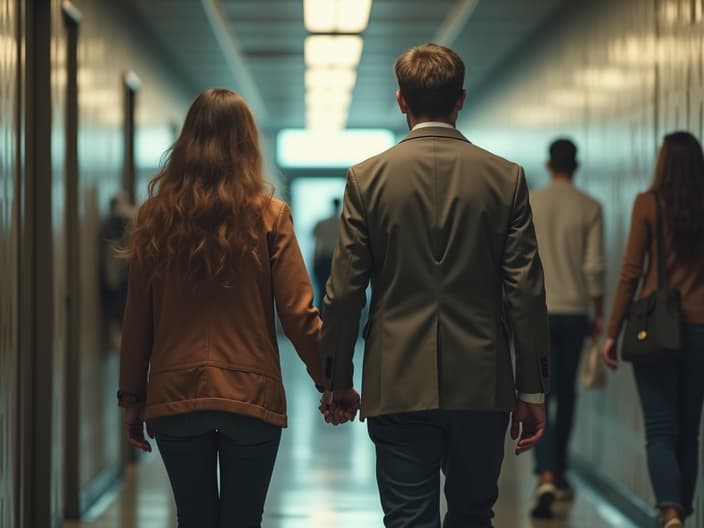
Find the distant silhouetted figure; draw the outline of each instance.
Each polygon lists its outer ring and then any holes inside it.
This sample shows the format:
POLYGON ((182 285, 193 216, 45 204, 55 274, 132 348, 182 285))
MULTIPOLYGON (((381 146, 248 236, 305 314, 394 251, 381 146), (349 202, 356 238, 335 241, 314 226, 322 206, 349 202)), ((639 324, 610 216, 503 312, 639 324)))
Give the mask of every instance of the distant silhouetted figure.
POLYGON ((663 526, 667 528, 681 528, 685 518, 693 513, 693 502, 699 465, 698 454, 701 446, 699 438, 700 424, 704 399, 704 216, 704 157, 700 143, 689 132, 675 132, 666 136, 657 158, 654 179, 649 191, 638 195, 634 204, 630 232, 612 308, 602 356, 609 367, 618 367, 615 346, 630 303, 637 297, 643 299, 653 294, 658 287, 656 225, 656 203, 660 204, 665 288, 679 291, 681 311, 685 324, 683 348, 664 359, 644 363, 633 362, 633 370, 644 417, 649 472, 663 526))
POLYGON ((100 250, 99 261, 101 292, 102 302, 109 321, 113 323, 119 328, 122 323, 127 295, 128 271, 128 262, 116 254, 116 248, 125 246, 129 226, 135 220, 136 208, 130 204, 126 193, 122 192, 114 196, 110 201, 109 214, 102 223, 100 229, 100 250))
POLYGON ((315 384, 323 383, 318 347, 321 324, 318 311, 313 305, 313 290, 294 232, 290 210, 285 203, 273 197, 263 178, 262 160, 255 121, 243 97, 227 89, 211 89, 200 94, 190 108, 164 168, 150 184, 150 197, 142 207, 126 255, 131 259, 128 294, 122 338, 119 402, 126 409, 125 426, 130 444, 146 451, 152 450, 144 434, 145 419, 154 433, 173 488, 180 528, 260 527, 262 514, 283 427, 287 425, 286 405, 274 318, 276 312, 315 384))
POLYGON ((340 214, 340 199, 336 198, 332 200, 333 214, 321 221, 317 223, 313 231, 315 241, 313 272, 317 290, 317 304, 319 308, 322 306, 322 300, 325 294, 325 289, 326 283, 330 275, 332 256, 337 242, 340 214))
POLYGON ((553 501, 568 500, 573 497, 573 490, 566 480, 568 444, 572 429, 576 398, 576 378, 585 338, 591 333, 593 339, 598 339, 603 329, 603 302, 605 275, 605 262, 603 242, 602 208, 598 202, 575 187, 572 180, 578 167, 576 146, 571 140, 559 139, 550 144, 547 168, 551 175, 551 183, 531 195, 533 216, 544 272, 551 341, 550 359, 551 367, 551 390, 547 401, 548 409, 554 408, 555 412, 549 412, 545 434, 535 448, 535 470, 539 478, 532 515, 539 518, 553 517, 553 501))

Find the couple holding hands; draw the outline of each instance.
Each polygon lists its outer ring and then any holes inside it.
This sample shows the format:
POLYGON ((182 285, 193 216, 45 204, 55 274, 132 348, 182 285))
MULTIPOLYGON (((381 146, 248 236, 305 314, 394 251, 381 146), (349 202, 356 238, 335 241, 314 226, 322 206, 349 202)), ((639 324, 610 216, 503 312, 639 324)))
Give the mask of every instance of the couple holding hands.
POLYGON ((287 421, 275 322, 275 313, 322 396, 320 410, 326 421, 335 425, 354 419, 358 410, 376 447, 378 484, 386 527, 440 528, 440 471, 445 473, 448 510, 443 527, 491 528, 508 422, 518 455, 534 446, 545 426, 544 400, 547 389, 549 338, 543 279, 523 168, 471 144, 454 126, 465 99, 464 64, 456 52, 428 43, 399 56, 394 67, 399 87, 395 97, 411 131, 398 145, 349 169, 331 275, 326 288, 322 318, 313 304, 313 293, 286 204, 273 196, 262 175, 262 161, 254 119, 242 97, 226 89, 208 89, 195 100, 163 169, 152 182, 123 256, 130 259, 129 290, 122 337, 119 401, 125 408, 125 427, 131 444, 151 451, 143 428, 155 436, 173 488, 180 527, 259 526, 282 431, 287 421), (362 333, 365 340, 362 398, 353 387, 353 358, 366 287, 371 283, 370 315, 362 333))

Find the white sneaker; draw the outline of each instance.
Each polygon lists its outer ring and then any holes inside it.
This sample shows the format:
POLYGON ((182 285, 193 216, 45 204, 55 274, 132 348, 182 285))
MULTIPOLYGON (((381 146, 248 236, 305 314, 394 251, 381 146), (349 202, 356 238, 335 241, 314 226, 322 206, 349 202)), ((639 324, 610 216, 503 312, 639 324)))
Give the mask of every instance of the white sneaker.
POLYGON ((575 496, 574 490, 570 484, 564 479, 558 479, 555 483, 555 495, 557 501, 573 501, 575 496))
POLYGON ((541 484, 536 488, 535 493, 534 505, 531 511, 531 516, 535 518, 544 519, 548 519, 553 518, 554 515, 552 507, 556 500, 556 486, 552 483, 549 482, 541 484))

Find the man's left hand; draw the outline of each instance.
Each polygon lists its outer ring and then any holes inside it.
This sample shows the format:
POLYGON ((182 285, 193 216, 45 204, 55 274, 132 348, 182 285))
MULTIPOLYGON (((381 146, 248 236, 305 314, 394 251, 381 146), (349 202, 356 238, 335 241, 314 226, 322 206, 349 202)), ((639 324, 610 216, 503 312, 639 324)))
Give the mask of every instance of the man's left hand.
POLYGON ((322 397, 319 409, 326 422, 335 425, 343 424, 349 421, 353 421, 360 407, 361 398, 358 392, 353 388, 349 389, 331 392, 325 392, 322 397))
POLYGON ((544 404, 532 404, 519 400, 512 415, 511 432, 511 439, 518 440, 515 452, 518 455, 531 449, 543 435, 546 422, 545 408, 544 404))

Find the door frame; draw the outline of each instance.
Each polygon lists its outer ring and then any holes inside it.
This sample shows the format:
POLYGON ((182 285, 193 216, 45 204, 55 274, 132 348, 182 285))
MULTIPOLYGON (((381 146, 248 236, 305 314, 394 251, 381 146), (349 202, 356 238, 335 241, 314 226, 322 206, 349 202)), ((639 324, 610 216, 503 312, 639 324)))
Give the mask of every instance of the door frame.
POLYGON ((66 86, 64 123, 65 127, 65 256, 66 261, 65 336, 66 369, 65 384, 65 436, 63 473, 64 481, 64 513, 67 518, 75 519, 80 517, 83 508, 80 490, 80 358, 81 278, 79 198, 78 127, 79 129, 78 58, 79 29, 82 17, 80 12, 69 0, 62 3, 62 14, 66 40, 65 55, 66 86))
POLYGON ((124 72, 123 79, 124 115, 124 157, 123 180, 123 187, 128 196, 130 204, 135 204, 136 198, 136 161, 135 157, 136 127, 136 115, 137 93, 141 85, 141 81, 138 75, 132 71, 124 72))
POLYGON ((54 503, 53 472, 56 463, 52 449, 53 432, 56 426, 53 415, 54 311, 51 137, 52 118, 51 75, 52 0, 34 0, 21 2, 20 43, 23 86, 21 92, 20 128, 21 152, 19 160, 22 165, 19 189, 20 204, 19 297, 19 447, 19 526, 59 526, 62 521, 61 513, 54 503))

